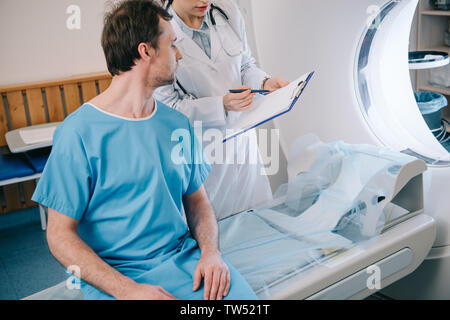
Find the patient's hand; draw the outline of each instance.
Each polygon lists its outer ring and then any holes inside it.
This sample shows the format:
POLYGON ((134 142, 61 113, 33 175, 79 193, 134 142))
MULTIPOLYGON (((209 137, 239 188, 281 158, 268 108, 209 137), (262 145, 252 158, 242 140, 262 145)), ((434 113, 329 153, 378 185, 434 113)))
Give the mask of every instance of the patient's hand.
POLYGON ((122 295, 118 298, 121 300, 177 300, 173 295, 166 291, 160 286, 156 286, 145 284, 135 283, 126 287, 122 295))
POLYGON ((201 257, 198 263, 194 273, 193 291, 197 291, 200 286, 202 278, 204 278, 204 300, 220 300, 227 295, 230 287, 230 273, 227 265, 223 260, 219 251, 213 251, 215 252, 202 253, 201 257))

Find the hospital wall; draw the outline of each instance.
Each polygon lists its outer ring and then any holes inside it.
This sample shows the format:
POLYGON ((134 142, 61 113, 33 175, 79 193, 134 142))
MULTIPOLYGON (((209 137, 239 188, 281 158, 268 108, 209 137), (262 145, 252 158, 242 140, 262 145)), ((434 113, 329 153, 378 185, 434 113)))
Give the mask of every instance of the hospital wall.
MULTIPOLYGON (((104 11, 115 1, 110 0, 0 0, 0 86, 14 84, 45 80, 107 70, 100 42, 104 11), (73 5, 78 6, 80 10, 80 28, 67 27, 72 15, 70 10, 73 5)), ((254 47, 253 36, 249 35, 250 42, 254 47)))
MULTIPOLYGON (((0 86, 63 78, 78 75, 96 72, 103 72, 107 70, 103 53, 100 42, 104 11, 115 1, 109 0, 0 0, 0 86), (78 27, 73 19, 73 4, 80 9, 80 23, 78 27)), ((272 187, 274 191, 286 178, 285 170, 286 166, 283 154, 281 154, 279 174, 270 176, 272 187)), ((253 28, 249 28, 249 44, 254 48, 253 28)), ((244 10, 249 0, 242 0, 244 10)), ((264 127, 269 129, 274 126, 270 123, 264 127)))
POLYGON ((14 84, 54 79, 76 75, 107 70, 100 44, 100 37, 106 0, 0 0, 0 37, 1 41, 0 60, 0 85, 14 84), (69 29, 67 23, 71 16, 65 12, 72 5, 77 5, 80 9, 80 29, 69 29))
MULTIPOLYGON (((5 85, 23 83, 60 78, 89 73, 107 71, 103 53, 100 44, 100 37, 105 9, 114 1, 110 0, 40 0, 36 1, 24 0, 0 0, 0 36, 2 40, 0 52, 0 86, 5 85), (80 10, 80 24, 78 29, 68 25, 72 15, 68 9, 74 5, 78 6, 80 10)), ((242 11, 246 20, 249 43, 258 62, 258 52, 256 46, 251 15, 251 5, 256 1, 246 0, 236 0, 242 11)), ((270 176, 273 191, 282 183, 286 181, 286 160, 284 154, 280 152, 278 174, 270 176)), ((268 123, 261 129, 273 129, 273 123, 268 123)), ((267 72, 283 77, 283 74, 277 74, 277 70, 266 70, 267 72)), ((411 45, 415 47, 415 39, 413 35, 411 45)), ((305 1, 305 11, 309 2, 305 1)))
MULTIPOLYGON (((0 53, 0 85, 4 85, 44 80, 106 70, 106 66, 100 44, 100 37, 104 11, 110 0, 40 0, 36 1, 22 0, 0 0, 0 39, 2 39, 0 53), (81 11, 81 22, 80 29, 69 29, 66 24, 71 15, 66 12, 71 5, 77 5, 81 11)), ((249 42, 258 61, 258 55, 253 34, 250 12, 251 0, 236 0, 241 8, 247 22, 249 42)), ((412 32, 411 47, 416 48, 416 40, 417 20, 415 20, 412 32)))

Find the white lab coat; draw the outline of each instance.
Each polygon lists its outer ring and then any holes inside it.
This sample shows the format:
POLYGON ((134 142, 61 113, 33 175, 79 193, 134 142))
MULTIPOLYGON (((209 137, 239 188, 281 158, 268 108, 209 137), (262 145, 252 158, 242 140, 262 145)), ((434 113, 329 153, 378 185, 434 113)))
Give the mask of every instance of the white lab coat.
MULTIPOLYGON (((223 97, 230 89, 239 87, 243 85, 255 88, 260 88, 267 74, 255 66, 255 62, 247 42, 244 20, 237 6, 231 0, 214 0, 214 4, 224 10, 229 18, 229 23, 216 9, 213 13, 216 21, 216 27, 209 23, 211 42, 211 60, 194 41, 183 32, 173 18, 171 22, 177 37, 177 45, 183 56, 179 62, 179 66, 176 76, 189 95, 185 95, 176 84, 159 88, 153 93, 156 99, 185 114, 190 120, 192 125, 196 121, 202 121, 204 131, 214 127, 224 132, 240 117, 240 112, 225 112, 223 104, 223 97), (227 54, 222 46, 226 46, 228 50, 233 56, 227 54)), ((258 147, 256 143, 250 143, 251 139, 256 139, 256 133, 253 129, 243 137, 234 141, 238 154, 233 161, 221 164, 211 162, 212 170, 205 183, 205 189, 219 219, 257 206, 271 200, 272 196, 269 181, 264 172, 258 147), (248 160, 255 156, 259 159, 259 164, 251 164, 248 160), (245 163, 239 162, 237 158, 246 159, 245 163)), ((209 144, 203 140, 203 149, 209 144)), ((225 143, 222 148, 227 148, 225 143)), ((226 157, 227 152, 223 150, 226 157)))

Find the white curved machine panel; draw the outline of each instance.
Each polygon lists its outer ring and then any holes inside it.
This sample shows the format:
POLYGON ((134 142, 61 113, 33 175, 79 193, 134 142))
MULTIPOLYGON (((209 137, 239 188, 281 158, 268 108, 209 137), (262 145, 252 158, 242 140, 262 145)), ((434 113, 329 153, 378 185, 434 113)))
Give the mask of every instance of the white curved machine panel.
MULTIPOLYGON (((321 1, 285 0, 274 2, 270 0, 247 0, 247 14, 251 15, 251 23, 248 27, 254 30, 257 57, 262 68, 269 73, 291 80, 306 72, 315 71, 314 77, 304 94, 302 102, 287 115, 274 120, 275 125, 280 131, 282 148, 287 152, 292 142, 298 137, 312 132, 325 142, 342 140, 348 143, 360 143, 387 146, 394 150, 407 152, 425 160, 429 166, 428 179, 425 183, 425 212, 437 221, 437 234, 434 245, 425 263, 433 265, 433 270, 443 270, 438 265, 450 265, 450 197, 446 196, 450 174, 450 155, 438 142, 428 128, 420 113, 414 98, 408 65, 408 52, 411 27, 418 0, 325 0, 321 1)), ((433 287, 433 283, 446 283, 445 287, 450 288, 450 272, 441 271, 439 275, 434 274, 433 282, 419 269, 416 273, 421 279, 409 280, 423 287, 428 287, 426 296, 407 296, 422 298, 450 297, 450 289, 441 290, 433 287)))

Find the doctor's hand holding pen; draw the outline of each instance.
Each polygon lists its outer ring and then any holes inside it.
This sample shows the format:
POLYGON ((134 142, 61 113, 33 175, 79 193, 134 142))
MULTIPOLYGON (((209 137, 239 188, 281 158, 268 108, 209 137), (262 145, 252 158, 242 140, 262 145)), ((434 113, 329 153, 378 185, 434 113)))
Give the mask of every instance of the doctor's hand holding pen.
POLYGON ((244 111, 250 108, 253 102, 253 99, 256 93, 252 93, 251 88, 249 87, 241 87, 236 89, 236 91, 244 90, 239 93, 231 93, 233 92, 228 93, 223 97, 223 101, 224 107, 227 112, 231 111, 240 112, 244 111))
POLYGON ((241 87, 233 90, 229 93, 223 97, 223 101, 224 107, 227 112, 230 111, 241 112, 251 108, 255 94, 260 93, 265 94, 269 94, 290 84, 290 82, 288 82, 279 77, 272 78, 266 78, 263 83, 263 90, 253 90, 249 87, 241 87))
POLYGON ((268 90, 271 92, 273 92, 286 86, 290 84, 290 82, 288 82, 279 77, 275 77, 273 78, 266 78, 263 83, 263 88, 264 90, 268 90))

